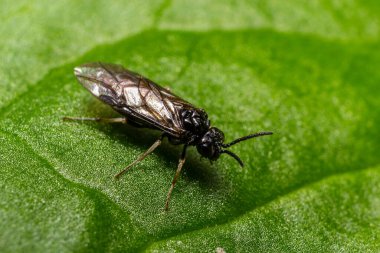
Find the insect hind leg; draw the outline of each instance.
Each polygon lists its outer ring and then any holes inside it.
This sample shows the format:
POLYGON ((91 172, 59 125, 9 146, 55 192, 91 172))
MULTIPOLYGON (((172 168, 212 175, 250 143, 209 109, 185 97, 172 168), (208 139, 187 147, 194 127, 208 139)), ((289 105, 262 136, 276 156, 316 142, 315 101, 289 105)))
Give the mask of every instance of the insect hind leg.
POLYGON ((184 145, 183 150, 181 156, 179 160, 178 166, 174 177, 172 181, 171 186, 169 189, 166 200, 165 205, 165 211, 168 211, 169 209, 169 203, 171 196, 172 192, 177 181, 180 175, 180 173, 182 169, 186 159, 186 153, 187 145, 184 145))
POLYGON ((115 175, 115 179, 118 179, 132 167, 137 164, 143 160, 159 146, 162 142, 164 135, 165 134, 161 135, 159 139, 154 142, 152 146, 138 157, 135 161, 130 164, 124 169, 115 175))
POLYGON ((62 118, 65 121, 93 121, 107 123, 121 123, 126 124, 127 122, 127 118, 103 118, 97 117, 93 118, 79 117, 68 117, 66 116, 62 118))

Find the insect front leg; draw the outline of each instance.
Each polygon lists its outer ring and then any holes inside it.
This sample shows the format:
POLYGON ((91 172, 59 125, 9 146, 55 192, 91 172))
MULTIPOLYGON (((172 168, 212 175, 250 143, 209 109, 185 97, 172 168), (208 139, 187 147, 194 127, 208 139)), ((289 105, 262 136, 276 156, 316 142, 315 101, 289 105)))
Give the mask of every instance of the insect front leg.
POLYGON ((95 118, 77 117, 63 117, 62 119, 65 121, 94 121, 108 123, 121 123, 126 124, 127 122, 127 118, 95 118))
POLYGON ((138 163, 145 159, 146 155, 147 156, 155 150, 162 142, 163 138, 166 135, 162 134, 159 139, 154 142, 152 146, 142 154, 133 162, 130 164, 124 169, 114 176, 117 180, 118 179, 132 167, 138 163))
POLYGON ((181 156, 179 160, 178 166, 170 188, 168 192, 167 197, 165 204, 165 211, 168 211, 169 207, 169 203, 172 192, 177 181, 186 159, 186 153, 187 145, 185 144, 183 148, 183 150, 181 156))

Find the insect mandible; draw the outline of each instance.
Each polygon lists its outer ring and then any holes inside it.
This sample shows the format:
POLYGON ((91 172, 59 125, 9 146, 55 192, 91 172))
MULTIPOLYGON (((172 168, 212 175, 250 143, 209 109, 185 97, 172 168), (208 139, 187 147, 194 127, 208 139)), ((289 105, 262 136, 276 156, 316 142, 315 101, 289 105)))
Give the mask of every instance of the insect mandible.
POLYGON ((152 152, 161 144, 164 137, 168 138, 170 143, 176 145, 183 145, 183 149, 179 159, 178 166, 167 195, 164 209, 168 211, 170 198, 186 159, 186 151, 189 146, 195 146, 200 155, 207 158, 212 161, 217 160, 221 154, 226 154, 232 157, 243 167, 243 163, 237 155, 226 149, 242 141, 265 135, 270 135, 273 133, 268 131, 251 134, 237 139, 229 143, 224 143, 224 135, 222 131, 215 127, 211 127, 208 116, 204 110, 196 107, 183 99, 175 95, 168 89, 162 87, 150 80, 134 72, 128 70, 119 65, 98 62, 85 64, 75 68, 74 73, 81 84, 97 98, 103 102, 109 105, 115 110, 123 116, 119 118, 98 118, 64 117, 65 120, 88 120, 112 123, 127 123, 133 126, 153 129, 161 131, 161 135, 153 144, 150 148, 143 153, 134 161, 114 177, 118 179, 133 166, 141 161, 152 152))

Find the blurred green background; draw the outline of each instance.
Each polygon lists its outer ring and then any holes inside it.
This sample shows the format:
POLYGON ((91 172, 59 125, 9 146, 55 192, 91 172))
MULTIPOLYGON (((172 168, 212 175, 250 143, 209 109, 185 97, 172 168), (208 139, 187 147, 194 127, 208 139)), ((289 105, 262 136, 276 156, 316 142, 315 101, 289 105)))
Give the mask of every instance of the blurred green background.
POLYGON ((0 252, 214 252, 218 251, 236 252, 378 252, 380 248, 380 70, 380 2, 375 0, 253 1, 63 1, 16 1, 2 0, 0 4, 0 252), (232 158, 223 157, 213 164, 199 158, 196 150, 191 149, 183 174, 172 195, 171 210, 166 214, 163 209, 166 194, 175 171, 180 149, 165 142, 156 152, 118 181, 113 180, 113 175, 132 161, 154 141, 159 133, 125 126, 90 123, 68 123, 60 121, 62 116, 116 116, 113 111, 95 99, 76 82, 72 67, 92 60, 121 64, 154 80, 207 111, 213 124, 224 131, 228 141, 255 131, 272 130, 274 135, 242 143, 232 148, 247 165, 242 169, 232 158))

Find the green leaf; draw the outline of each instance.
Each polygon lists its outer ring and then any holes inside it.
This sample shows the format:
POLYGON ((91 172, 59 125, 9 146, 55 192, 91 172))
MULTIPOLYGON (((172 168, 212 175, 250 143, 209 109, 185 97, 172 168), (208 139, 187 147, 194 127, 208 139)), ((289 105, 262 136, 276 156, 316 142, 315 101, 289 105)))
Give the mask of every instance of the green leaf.
POLYGON ((213 252, 223 249, 227 252, 293 251, 298 252, 323 251, 378 251, 380 247, 379 231, 380 223, 380 132, 380 89, 379 4, 375 1, 342 1, 335 3, 321 0, 311 3, 303 1, 280 2, 230 1, 158 1, 143 5, 140 1, 93 2, 61 1, 49 5, 39 1, 9 2, 0 10, 1 26, 0 55, 0 124, 0 252, 144 251, 213 252), (241 143, 231 148, 247 165, 242 169, 232 158, 223 156, 213 164, 201 159, 195 149, 190 150, 183 174, 173 193, 170 212, 163 212, 164 201, 173 176, 181 149, 167 142, 119 181, 113 180, 113 175, 131 162, 157 138, 158 132, 121 125, 63 122, 62 116, 112 117, 118 115, 93 97, 76 82, 72 69, 81 63, 99 61, 121 64, 150 78, 207 111, 213 125, 223 130, 228 141, 256 131, 271 130, 276 134, 241 143))

